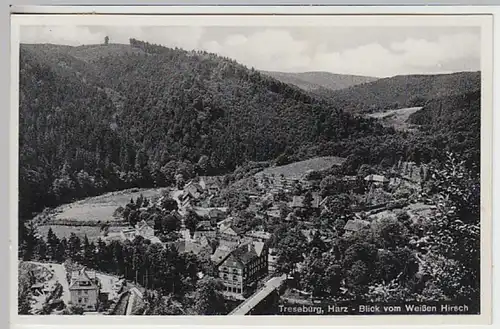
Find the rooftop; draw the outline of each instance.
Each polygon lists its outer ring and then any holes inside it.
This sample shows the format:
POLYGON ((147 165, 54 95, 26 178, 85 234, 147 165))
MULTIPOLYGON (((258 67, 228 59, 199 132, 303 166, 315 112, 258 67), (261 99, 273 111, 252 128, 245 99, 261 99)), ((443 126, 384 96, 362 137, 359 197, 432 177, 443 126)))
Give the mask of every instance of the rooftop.
POLYGON ((239 235, 243 233, 242 230, 235 226, 231 224, 231 225, 223 227, 220 228, 220 233, 222 234, 235 235, 239 235))
POLYGON ((97 280, 96 276, 94 271, 87 271, 85 267, 80 270, 81 271, 76 271, 72 272, 71 279, 71 283, 69 287, 70 290, 93 290, 98 289, 97 284, 96 286, 97 280))
POLYGON ((198 254, 202 253, 204 249, 210 248, 209 246, 205 245, 189 240, 179 240, 174 243, 175 246, 179 253, 190 253, 198 254))
POLYGON ((346 224, 344 228, 347 231, 352 231, 356 232, 361 230, 362 229, 367 227, 370 226, 370 222, 363 220, 357 219, 353 219, 355 220, 349 220, 346 224))
POLYGON ((264 249, 265 244, 262 242, 250 242, 244 244, 240 246, 230 254, 243 264, 247 264, 255 258, 261 256, 264 249))
POLYGON ((246 235, 252 237, 264 239, 266 239, 266 240, 271 238, 271 233, 263 231, 251 231, 246 234, 246 235))
POLYGON ((385 176, 381 175, 378 175, 372 174, 370 175, 369 175, 364 178, 366 182, 367 181, 376 182, 384 183, 389 182, 389 178, 388 180, 385 176))
POLYGON ((233 248, 230 247, 226 245, 220 245, 215 251, 211 257, 212 262, 216 263, 217 265, 219 264, 226 259, 227 255, 228 257, 229 255, 233 249, 233 248))

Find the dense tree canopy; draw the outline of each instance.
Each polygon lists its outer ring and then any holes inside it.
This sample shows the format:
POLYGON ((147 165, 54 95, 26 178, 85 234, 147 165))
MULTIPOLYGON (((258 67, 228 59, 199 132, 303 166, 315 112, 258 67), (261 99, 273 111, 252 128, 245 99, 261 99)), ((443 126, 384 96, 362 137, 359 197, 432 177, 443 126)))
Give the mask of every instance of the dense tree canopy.
MULTIPOLYGON (((131 39, 131 47, 124 44, 119 52, 116 45, 94 46, 93 52, 106 54, 91 61, 83 56, 83 49, 63 46, 29 45, 21 47, 20 66, 20 207, 25 217, 45 206, 51 206, 105 191, 137 186, 144 187, 174 184, 179 177, 186 181, 197 173, 227 172, 251 160, 271 160, 287 150, 307 149, 311 144, 338 143, 352 137, 380 136, 386 133, 385 129, 369 120, 354 117, 336 109, 327 102, 316 99, 300 90, 249 69, 229 59, 202 52, 190 52, 153 45, 131 39)), ((323 152, 335 152, 334 148, 323 152)))
MULTIPOLYGON (((477 147, 479 139, 477 132, 479 93, 471 94, 461 101, 447 98, 440 100, 447 118, 455 118, 454 108, 464 114, 451 122, 452 128, 441 132, 415 134, 401 133, 381 126, 373 119, 361 119, 345 112, 340 98, 318 99, 301 90, 247 68, 232 60, 204 52, 191 52, 154 45, 131 39, 131 45, 98 45, 91 48, 48 45, 22 45, 20 60, 20 174, 19 183, 21 216, 30 217, 31 212, 86 196, 122 188, 164 186, 187 180, 198 173, 205 174, 227 172, 250 161, 268 160, 285 156, 288 162, 319 155, 335 155, 348 157, 349 170, 356 172, 362 163, 390 165, 403 158, 423 163, 442 156, 442 148, 463 154, 478 163, 477 147), (472 126, 465 123, 469 116, 476 118, 472 126)), ((458 74, 445 79, 459 81, 465 92, 475 88, 475 75, 458 74)), ((411 120, 426 125, 437 120, 417 119, 435 112, 432 101, 411 120)), ((416 78, 432 81, 445 78, 432 77, 416 78)))
POLYGON ((335 91, 329 91, 328 96, 336 100, 340 106, 346 110, 356 112, 379 112, 388 109, 393 109, 417 106, 424 106, 427 101, 444 96, 457 95, 479 90, 481 85, 481 72, 457 72, 452 74, 432 75, 402 75, 380 79, 370 82, 335 91))

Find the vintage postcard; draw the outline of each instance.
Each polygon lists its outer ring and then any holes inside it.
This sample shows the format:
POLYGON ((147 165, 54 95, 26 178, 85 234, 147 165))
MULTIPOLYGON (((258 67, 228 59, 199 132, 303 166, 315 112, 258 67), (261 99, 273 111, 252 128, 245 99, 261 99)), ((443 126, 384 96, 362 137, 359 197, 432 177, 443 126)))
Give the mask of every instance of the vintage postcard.
POLYGON ((181 323, 214 324, 412 324, 425 323, 462 324, 489 323, 491 314, 491 198, 492 16, 486 15, 286 15, 286 11, 280 15, 13 15, 12 20, 12 127, 17 145, 12 145, 14 169, 11 190, 19 196, 11 217, 15 280, 11 292, 17 324, 130 324, 148 320, 148 325, 181 323))

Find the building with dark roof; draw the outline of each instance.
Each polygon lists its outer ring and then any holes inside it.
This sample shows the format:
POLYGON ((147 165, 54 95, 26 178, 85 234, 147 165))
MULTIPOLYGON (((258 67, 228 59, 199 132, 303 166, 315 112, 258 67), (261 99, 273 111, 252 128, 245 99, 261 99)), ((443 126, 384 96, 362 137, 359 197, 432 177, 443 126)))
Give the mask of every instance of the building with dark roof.
POLYGON ((228 253, 218 266, 219 277, 223 282, 225 289, 224 294, 235 299, 244 299, 246 295, 250 293, 256 289, 258 280, 267 275, 268 271, 268 249, 264 242, 254 241, 240 245, 228 253))

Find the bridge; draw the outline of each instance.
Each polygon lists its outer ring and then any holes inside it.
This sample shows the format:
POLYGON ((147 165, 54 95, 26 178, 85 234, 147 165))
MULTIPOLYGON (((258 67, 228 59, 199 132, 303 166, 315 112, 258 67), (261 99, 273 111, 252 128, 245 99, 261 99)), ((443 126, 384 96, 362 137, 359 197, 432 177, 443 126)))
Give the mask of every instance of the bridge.
POLYGON ((279 277, 274 277, 268 280, 262 288, 257 291, 232 311, 228 315, 246 315, 274 291, 278 289, 286 280, 287 276, 284 274, 279 277))

